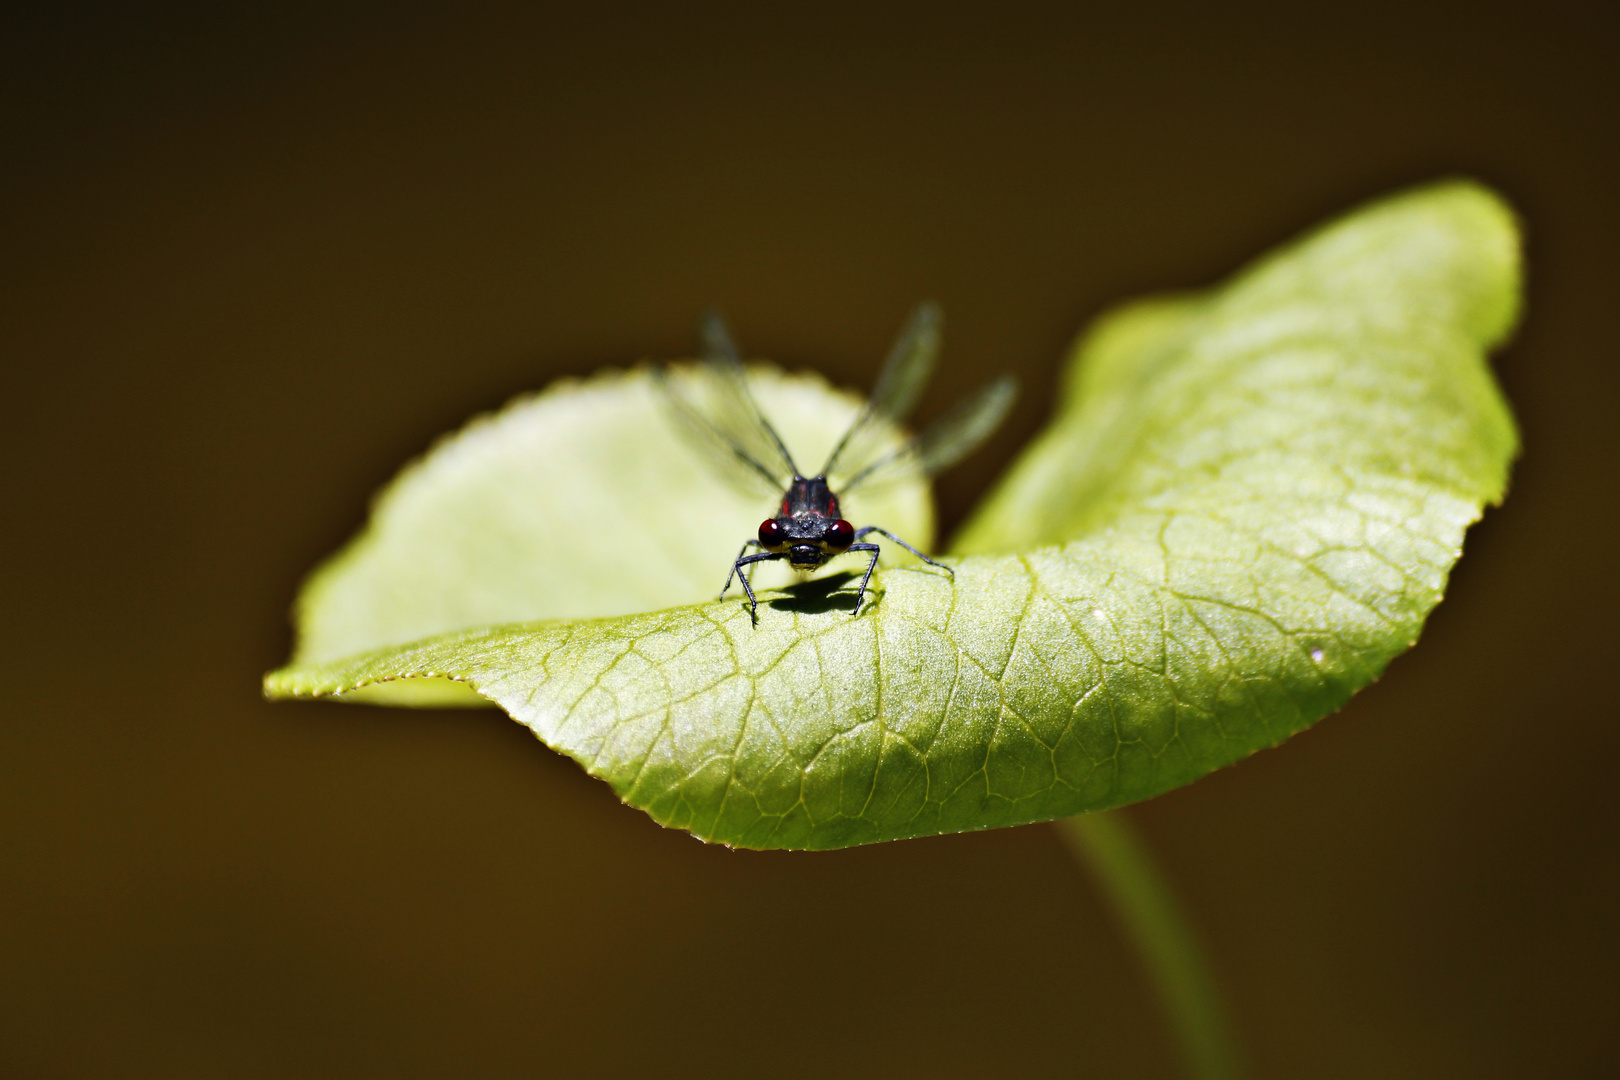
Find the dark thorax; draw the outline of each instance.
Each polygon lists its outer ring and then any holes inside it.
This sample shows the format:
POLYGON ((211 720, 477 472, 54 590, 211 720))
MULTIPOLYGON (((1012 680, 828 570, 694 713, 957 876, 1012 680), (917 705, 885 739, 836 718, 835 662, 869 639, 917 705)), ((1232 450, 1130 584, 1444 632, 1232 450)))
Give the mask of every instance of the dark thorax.
POLYGON ((786 556, 793 570, 806 572, 820 568, 830 557, 847 551, 853 540, 854 527, 841 519, 838 501, 823 476, 808 478, 795 476, 784 493, 778 516, 765 522, 760 528, 760 546, 767 551, 786 556))

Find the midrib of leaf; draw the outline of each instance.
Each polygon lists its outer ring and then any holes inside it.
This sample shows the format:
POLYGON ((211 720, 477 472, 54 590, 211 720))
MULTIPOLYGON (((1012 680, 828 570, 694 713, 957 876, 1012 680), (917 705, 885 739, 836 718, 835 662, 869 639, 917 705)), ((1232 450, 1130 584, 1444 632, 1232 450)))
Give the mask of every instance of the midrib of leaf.
POLYGON ((1415 639, 1483 502, 1499 497, 1515 441, 1510 418, 1481 360, 1510 324, 1517 299, 1516 244, 1509 214, 1487 192, 1458 183, 1378 204, 1262 262, 1219 292, 1132 307, 1106 321, 1080 346, 1058 414, 958 539, 955 580, 928 568, 884 571, 875 603, 851 619, 848 596, 782 595, 762 606, 757 629, 739 603, 709 603, 607 619, 531 623, 467 631, 269 676, 270 694, 315 695, 432 673, 467 682, 657 819, 707 838, 752 847, 828 847, 1066 816, 1155 795, 1282 739, 1333 710, 1415 639))

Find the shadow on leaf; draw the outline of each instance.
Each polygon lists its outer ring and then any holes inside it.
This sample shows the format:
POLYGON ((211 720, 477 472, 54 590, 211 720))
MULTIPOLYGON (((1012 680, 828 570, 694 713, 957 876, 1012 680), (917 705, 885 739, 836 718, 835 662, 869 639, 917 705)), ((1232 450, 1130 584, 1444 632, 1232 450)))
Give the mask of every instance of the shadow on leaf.
MULTIPOLYGON (((859 576, 853 572, 844 572, 788 586, 780 590, 787 595, 774 598, 761 605, 775 610, 811 614, 817 614, 835 610, 853 611, 856 595, 853 586, 859 576)), ((867 596, 862 606, 863 610, 877 600, 880 594, 874 583, 867 588, 867 596)))

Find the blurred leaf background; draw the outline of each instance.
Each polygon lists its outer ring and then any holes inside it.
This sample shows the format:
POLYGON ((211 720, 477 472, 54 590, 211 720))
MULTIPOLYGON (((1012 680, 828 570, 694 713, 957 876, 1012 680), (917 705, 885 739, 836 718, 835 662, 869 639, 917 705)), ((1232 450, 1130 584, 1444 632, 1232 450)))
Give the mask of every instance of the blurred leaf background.
POLYGON ((368 494, 440 432, 556 376, 691 351, 699 308, 721 303, 751 351, 864 388, 905 311, 930 296, 946 310, 946 354, 924 420, 994 371, 1014 371, 1030 391, 992 447, 945 477, 939 499, 947 533, 1044 416, 1065 344, 1092 314, 1120 297, 1204 283, 1352 201, 1441 174, 1477 175, 1512 198, 1529 223, 1529 321, 1497 365, 1527 444, 1508 503, 1478 527, 1420 646, 1346 709, 1285 745, 1134 810, 1203 931, 1259 1077, 1599 1076, 1610 1064, 1620 876, 1619 736, 1602 668, 1614 645, 1614 251, 1620 250, 1617 16, 1585 6, 1362 5, 1352 9, 902 5, 808 9, 328 5, 264 9, 168 4, 126 10, 57 5, 7 13, 0 39, 0 347, 7 383, 4 674, 10 695, 0 732, 0 1071, 10 1076, 674 1075, 980 1076, 1018 1071, 1116 1077, 1170 1077, 1175 1059, 1150 996, 1099 899, 1050 828, 1035 827, 819 854, 728 852, 658 828, 502 715, 263 704, 257 677, 288 653, 287 607, 304 572, 360 526, 368 494))

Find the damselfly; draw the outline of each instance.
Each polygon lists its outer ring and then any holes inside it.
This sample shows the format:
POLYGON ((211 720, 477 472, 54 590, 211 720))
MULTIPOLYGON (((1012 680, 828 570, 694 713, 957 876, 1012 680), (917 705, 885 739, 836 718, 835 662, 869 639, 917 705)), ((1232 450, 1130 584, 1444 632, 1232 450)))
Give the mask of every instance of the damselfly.
POLYGON ((814 476, 804 477, 777 431, 761 411, 748 388, 739 354, 723 321, 714 313, 706 314, 701 328, 704 350, 699 393, 678 388, 674 379, 659 379, 681 414, 743 475, 782 493, 777 513, 760 524, 758 534, 743 544, 720 593, 723 598, 734 576, 743 585, 756 626, 758 601, 749 578, 753 564, 785 560, 794 571, 810 573, 840 554, 859 552, 870 555, 851 614, 858 613, 881 550, 877 543, 861 541, 875 532, 952 576, 955 572, 876 524, 857 528, 842 517, 836 487, 842 492, 908 475, 925 477, 943 469, 973 451, 997 426, 1016 397, 1015 381, 1006 375, 991 382, 925 431, 895 447, 892 428, 910 411, 932 370, 940 346, 940 315, 932 304, 919 306, 903 329, 869 397, 820 470, 814 476))

